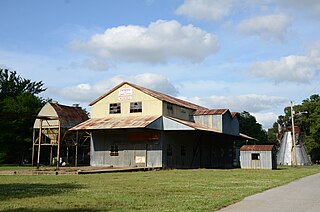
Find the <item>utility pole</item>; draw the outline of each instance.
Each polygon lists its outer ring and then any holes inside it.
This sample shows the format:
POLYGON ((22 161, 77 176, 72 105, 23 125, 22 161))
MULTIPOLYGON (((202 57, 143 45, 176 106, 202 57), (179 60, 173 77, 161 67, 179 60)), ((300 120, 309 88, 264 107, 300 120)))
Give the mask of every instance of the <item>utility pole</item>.
POLYGON ((292 141, 293 145, 292 146, 291 157, 292 165, 296 166, 297 165, 296 156, 296 147, 295 149, 296 145, 295 133, 294 120, 294 113, 295 113, 293 109, 293 103, 291 100, 291 113, 292 129, 292 141))

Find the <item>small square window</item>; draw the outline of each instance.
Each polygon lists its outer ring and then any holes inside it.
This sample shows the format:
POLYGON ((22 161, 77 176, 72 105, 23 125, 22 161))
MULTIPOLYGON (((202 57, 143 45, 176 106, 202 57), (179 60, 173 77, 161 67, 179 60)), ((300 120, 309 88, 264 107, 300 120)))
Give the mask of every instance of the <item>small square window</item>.
POLYGON ((117 114, 121 113, 121 104, 119 103, 111 103, 109 106, 109 114, 117 114))
POLYGON ((119 156, 119 151, 118 153, 119 150, 117 145, 113 145, 115 146, 111 146, 110 152, 110 156, 119 156))
POLYGON ((251 156, 252 160, 260 160, 260 154, 258 153, 252 153, 251 156))
POLYGON ((131 102, 130 105, 130 113, 133 113, 142 112, 142 102, 131 102))
POLYGON ((171 103, 167 103, 167 110, 173 111, 173 105, 171 103))

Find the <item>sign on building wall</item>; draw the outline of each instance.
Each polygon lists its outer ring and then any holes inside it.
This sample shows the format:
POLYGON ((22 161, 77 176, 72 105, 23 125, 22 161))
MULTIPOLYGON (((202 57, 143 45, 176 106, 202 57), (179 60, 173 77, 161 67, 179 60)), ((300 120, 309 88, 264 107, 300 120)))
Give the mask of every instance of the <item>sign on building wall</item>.
POLYGON ((119 90, 118 99, 121 100, 131 100, 132 98, 132 88, 122 88, 120 89, 119 90))
POLYGON ((146 160, 145 156, 135 156, 135 163, 138 164, 145 164, 146 161, 145 158, 146 160))

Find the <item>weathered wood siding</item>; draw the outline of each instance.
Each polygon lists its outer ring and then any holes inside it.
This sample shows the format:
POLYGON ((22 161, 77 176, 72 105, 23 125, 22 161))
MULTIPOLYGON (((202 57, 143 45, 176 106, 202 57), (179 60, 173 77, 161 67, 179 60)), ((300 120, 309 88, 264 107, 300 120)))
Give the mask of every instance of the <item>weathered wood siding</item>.
POLYGON ((240 151, 240 162, 241 168, 246 169, 275 169, 276 167, 275 161, 275 156, 272 151, 240 151), (252 154, 259 154, 259 160, 252 160, 252 154))
POLYGON ((143 132, 140 130, 106 130, 102 131, 92 131, 92 138, 94 142, 91 139, 90 166, 103 166, 126 167, 162 167, 162 162, 161 138, 159 136, 159 140, 147 140, 139 139, 139 134, 143 138, 143 132), (111 152, 112 146, 117 148, 118 155, 112 156, 111 152), (131 135, 136 136, 135 140, 130 140, 131 135), (144 162, 138 161, 137 162, 138 158, 146 160, 144 162))

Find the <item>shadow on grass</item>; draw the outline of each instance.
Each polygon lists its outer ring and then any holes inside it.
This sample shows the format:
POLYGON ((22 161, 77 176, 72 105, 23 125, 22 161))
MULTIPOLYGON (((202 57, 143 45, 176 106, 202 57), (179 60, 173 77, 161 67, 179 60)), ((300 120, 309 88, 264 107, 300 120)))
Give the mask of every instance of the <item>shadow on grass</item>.
POLYGON ((50 196, 56 195, 60 193, 63 193, 82 188, 82 186, 80 185, 67 183, 53 184, 31 184, 19 183, 15 183, 13 184, 0 184, 0 202, 3 201, 10 199, 18 198, 20 199, 33 197, 50 196))

